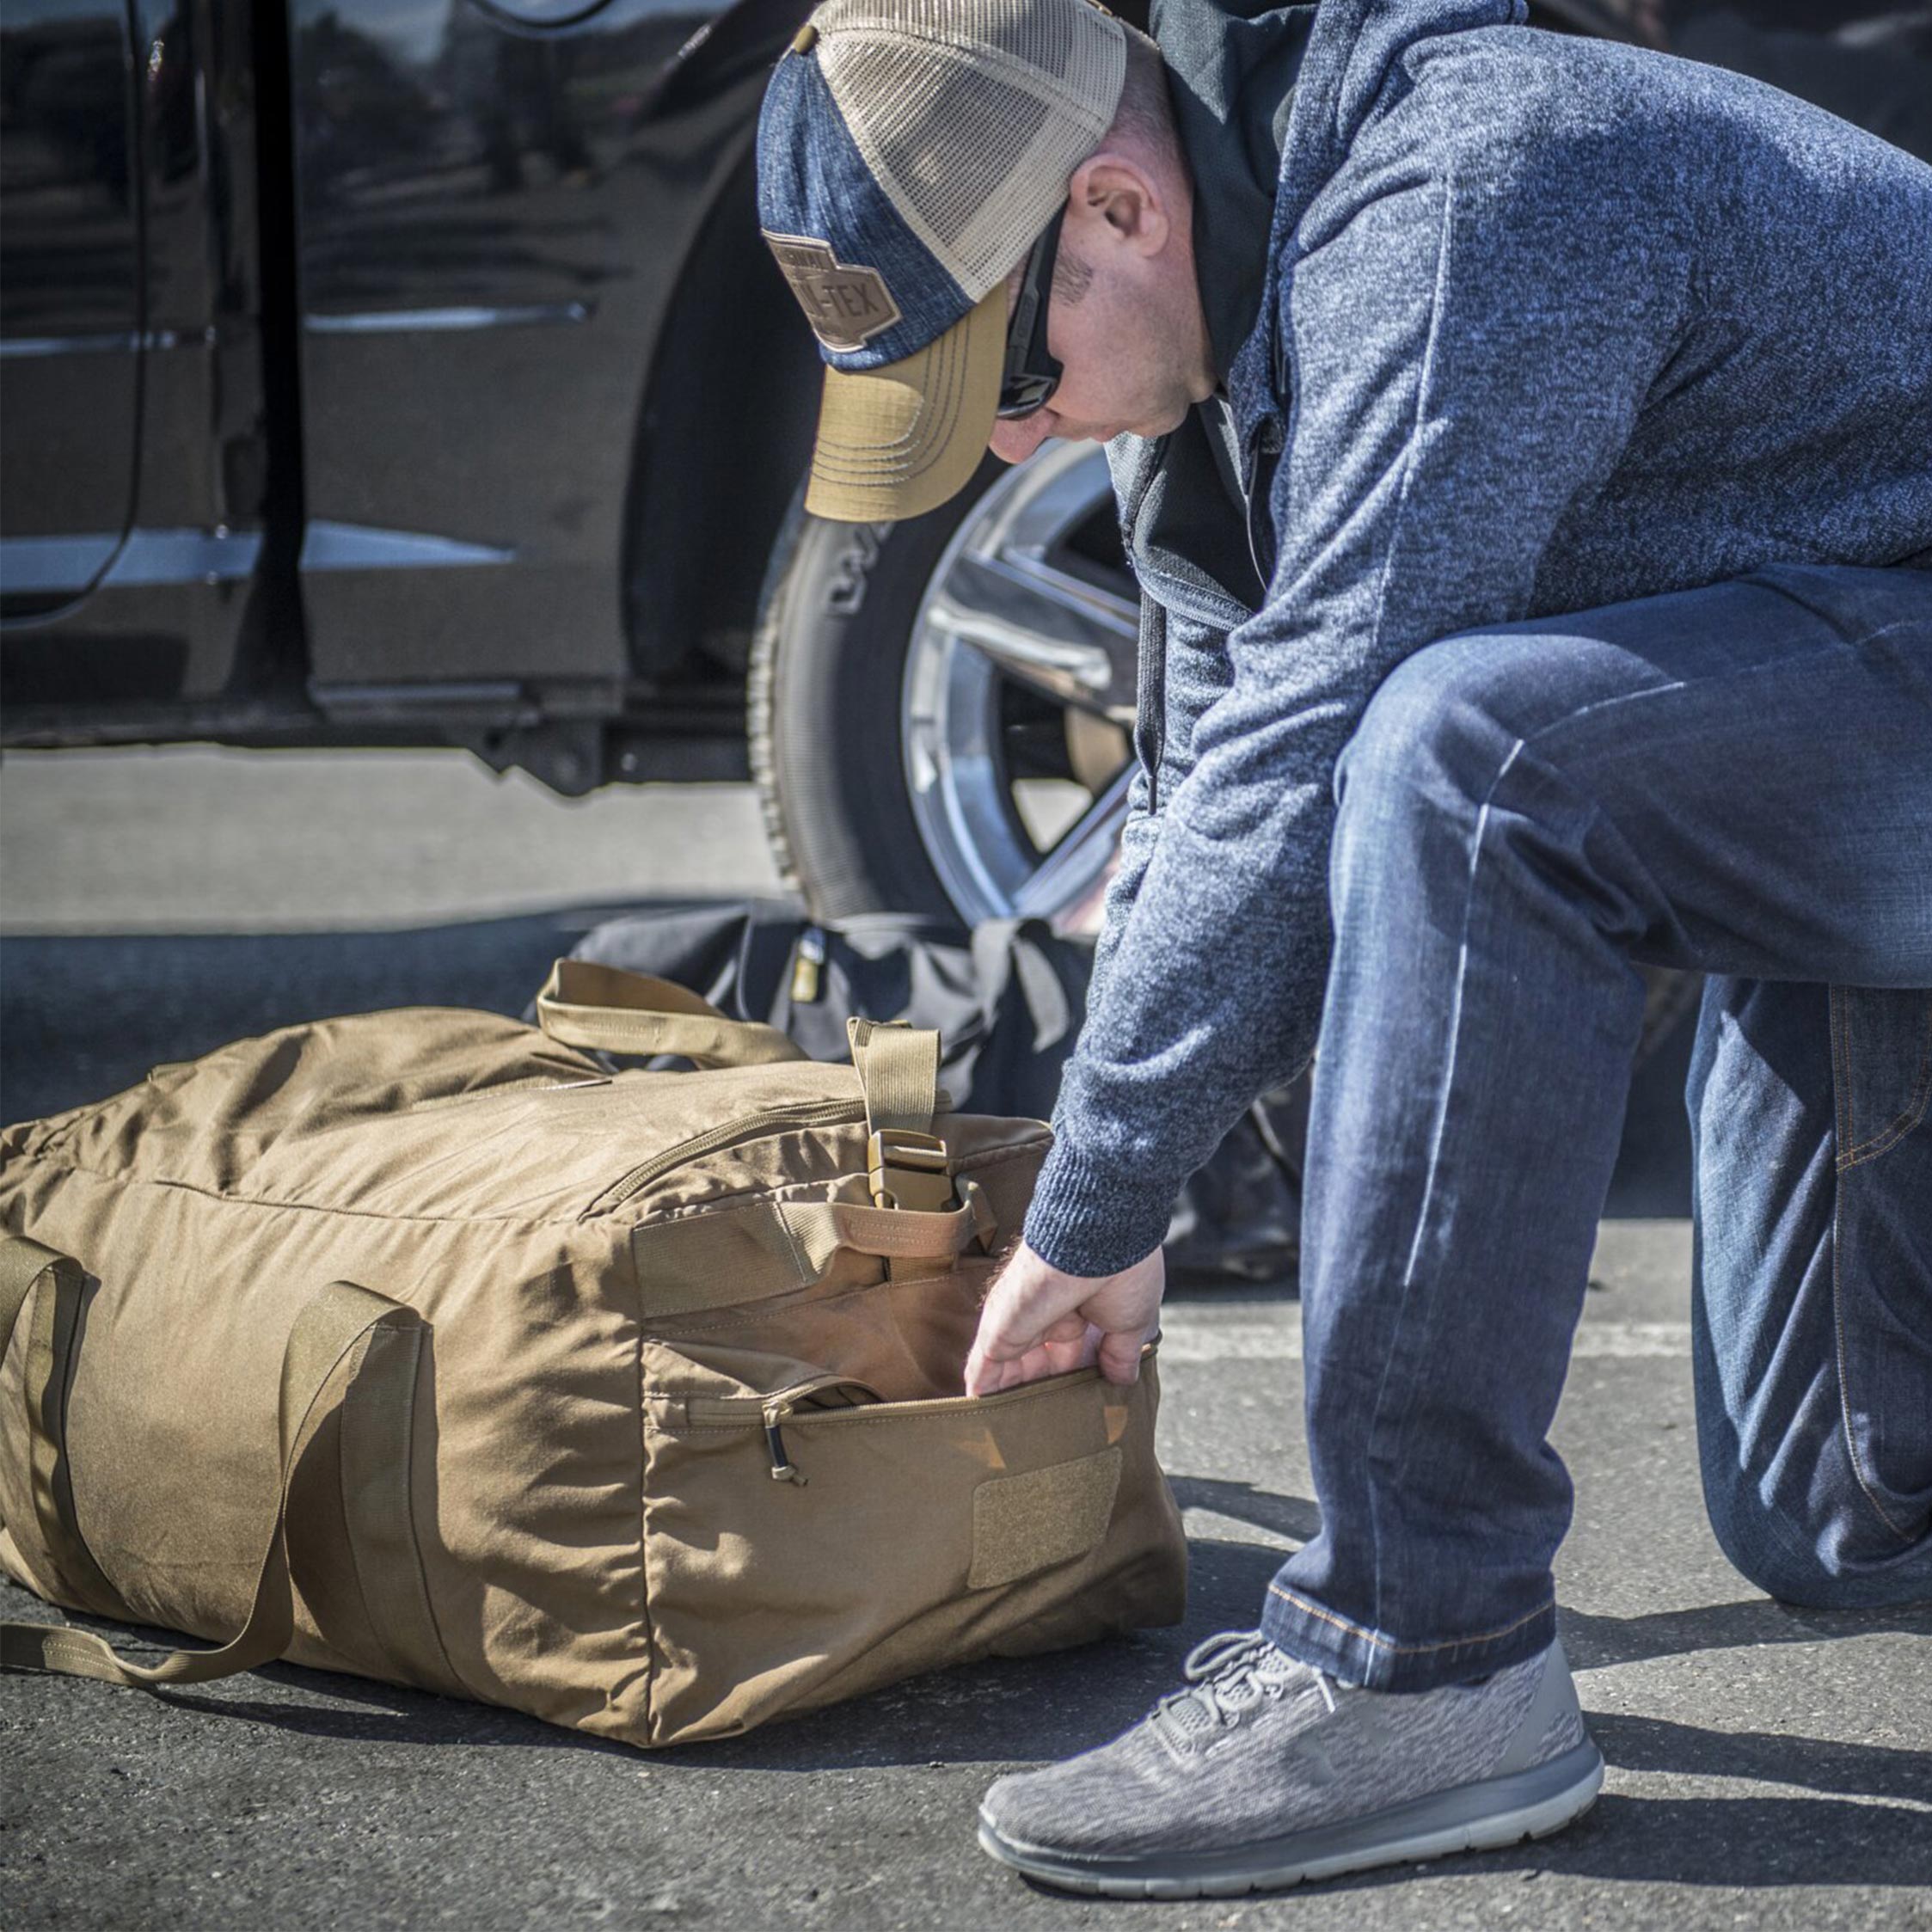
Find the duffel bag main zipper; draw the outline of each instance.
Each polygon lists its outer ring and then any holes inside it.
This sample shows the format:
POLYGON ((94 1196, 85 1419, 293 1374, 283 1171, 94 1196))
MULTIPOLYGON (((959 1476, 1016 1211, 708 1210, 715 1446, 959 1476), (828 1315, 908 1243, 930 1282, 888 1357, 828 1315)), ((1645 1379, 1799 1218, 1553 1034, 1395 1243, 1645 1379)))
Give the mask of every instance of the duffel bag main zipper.
POLYGON ((582 1218, 618 1208, 655 1180, 686 1162, 732 1144, 736 1140, 759 1138, 794 1127, 856 1123, 866 1119, 863 1101, 833 1101, 772 1107, 753 1115, 739 1117, 688 1138, 629 1169, 583 1209, 582 1218))

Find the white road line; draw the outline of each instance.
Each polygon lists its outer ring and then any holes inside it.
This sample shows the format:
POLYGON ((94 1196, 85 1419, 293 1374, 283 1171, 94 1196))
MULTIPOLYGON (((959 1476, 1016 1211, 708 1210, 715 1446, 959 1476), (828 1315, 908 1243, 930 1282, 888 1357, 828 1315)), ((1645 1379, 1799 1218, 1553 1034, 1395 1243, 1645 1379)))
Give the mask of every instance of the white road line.
MULTIPOLYGON (((1164 1316, 1160 1358, 1165 1363, 1212 1364, 1236 1360, 1299 1360, 1303 1352, 1298 1316, 1282 1321, 1211 1322, 1183 1312, 1164 1316)), ((1684 1356, 1689 1353, 1690 1330, 1689 1322, 1663 1322, 1586 1321, 1579 1328, 1573 1352, 1575 1358, 1662 1358, 1684 1356)))

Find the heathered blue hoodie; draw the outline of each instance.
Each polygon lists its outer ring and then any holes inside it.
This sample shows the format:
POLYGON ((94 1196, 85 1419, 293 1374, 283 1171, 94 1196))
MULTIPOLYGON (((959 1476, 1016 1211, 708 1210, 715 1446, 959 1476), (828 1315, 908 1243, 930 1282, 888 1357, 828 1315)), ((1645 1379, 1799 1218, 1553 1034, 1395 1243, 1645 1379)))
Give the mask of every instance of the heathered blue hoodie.
MULTIPOLYGON (((1313 1052, 1329 953, 1327 877, 1334 763, 1378 684, 1410 652, 1456 631, 1704 585, 1775 561, 1932 564, 1932 167, 1762 83, 1665 55, 1527 28, 1516 0, 1325 0, 1279 15, 1281 33, 1303 33, 1253 325, 1227 359, 1220 471, 1250 501, 1251 598, 1184 538, 1213 483, 1175 466, 1199 434, 1109 446, 1132 555, 1165 652, 1132 789, 1120 872, 1109 891, 1085 1026, 1064 1072, 1050 1153, 1024 1228, 1029 1245, 1065 1272, 1094 1276, 1127 1266, 1161 1243, 1177 1191, 1260 1092, 1292 1078, 1313 1052), (1181 541, 1149 539, 1162 518, 1181 541)), ((1200 264, 1211 334, 1230 276, 1224 245, 1200 264)))

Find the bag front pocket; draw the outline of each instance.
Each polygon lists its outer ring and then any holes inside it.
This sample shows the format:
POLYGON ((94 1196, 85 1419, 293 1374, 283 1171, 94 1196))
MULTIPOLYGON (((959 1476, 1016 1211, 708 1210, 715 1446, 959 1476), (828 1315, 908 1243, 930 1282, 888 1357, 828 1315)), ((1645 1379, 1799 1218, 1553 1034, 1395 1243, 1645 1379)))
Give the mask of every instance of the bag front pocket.
POLYGON ((1052 1649, 1112 1632, 1179 1619, 1184 1601, 1185 1556, 1178 1516, 1153 1456, 1157 1376, 1150 1359, 1138 1383, 1121 1389, 1087 1369, 990 1396, 815 1408, 816 1390, 708 1399, 646 1395, 646 1580, 653 1648, 649 1736, 654 1744, 739 1732, 773 1716, 847 1697, 912 1674, 986 1655, 1052 1649))

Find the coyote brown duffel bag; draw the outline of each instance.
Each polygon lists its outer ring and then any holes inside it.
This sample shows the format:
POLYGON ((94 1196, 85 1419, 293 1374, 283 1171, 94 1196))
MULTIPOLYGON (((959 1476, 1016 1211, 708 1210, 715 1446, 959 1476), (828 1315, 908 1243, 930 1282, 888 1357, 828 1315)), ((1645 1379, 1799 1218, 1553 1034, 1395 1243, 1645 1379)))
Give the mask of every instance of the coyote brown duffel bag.
POLYGON ((197 1682, 280 1658, 504 1706, 642 1746, 723 1734, 958 1660, 1043 1650, 1181 1616, 1185 1543, 1154 1450, 1155 1365, 1124 1389, 1085 1370, 973 1401, 960 1377, 997 1242, 1018 1230, 1051 1133, 1041 1122, 946 1112, 935 1032, 853 1020, 851 1066, 813 1062, 775 1028, 733 1021, 672 983, 561 961, 539 1001, 542 1030, 479 1011, 409 1009, 294 1027, 153 1071, 135 1090, 0 1135, 0 1564, 24 1585, 65 1608, 188 1632, 220 1645, 139 1665, 73 1628, 6 1625, 3 1663, 137 1684, 197 1682), (697 1071, 617 1071, 586 1050, 689 1058, 697 1071))

